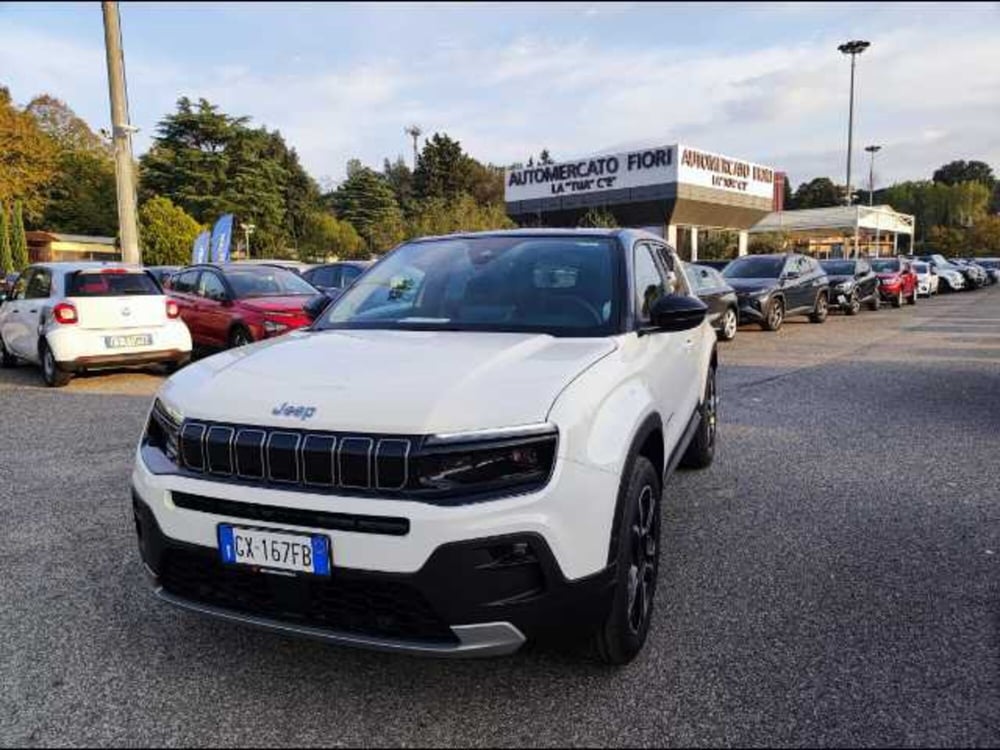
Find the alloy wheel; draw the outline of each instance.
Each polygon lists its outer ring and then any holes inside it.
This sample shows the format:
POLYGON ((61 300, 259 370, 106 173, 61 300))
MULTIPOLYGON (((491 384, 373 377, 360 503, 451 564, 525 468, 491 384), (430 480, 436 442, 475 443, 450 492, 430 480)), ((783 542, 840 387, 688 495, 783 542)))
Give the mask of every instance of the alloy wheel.
POLYGON ((626 610, 629 628, 633 634, 640 634, 649 616, 656 571, 656 547, 657 505, 651 485, 647 485, 642 489, 637 505, 637 511, 631 529, 632 541, 631 558, 628 573, 628 601, 626 610))
POLYGON ((727 311, 723 326, 723 330, 725 339, 729 340, 735 337, 737 328, 737 317, 735 312, 730 307, 727 311))
POLYGON ((768 314, 768 321, 771 328, 776 329, 780 326, 783 316, 783 310, 779 301, 773 301, 768 314))

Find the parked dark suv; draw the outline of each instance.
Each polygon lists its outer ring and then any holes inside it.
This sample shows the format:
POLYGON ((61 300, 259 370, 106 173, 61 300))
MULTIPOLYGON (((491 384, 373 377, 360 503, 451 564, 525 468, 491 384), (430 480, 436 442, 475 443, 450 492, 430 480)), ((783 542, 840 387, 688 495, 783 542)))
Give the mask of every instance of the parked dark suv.
POLYGON ((880 306, 879 278, 873 271, 871 263, 865 257, 856 259, 834 259, 821 261, 821 265, 828 275, 831 289, 831 304, 837 305, 846 315, 856 315, 860 310, 862 304, 866 304, 870 310, 878 310, 880 306))
POLYGON ((812 323, 824 323, 828 314, 830 284, 826 273, 814 258, 794 253, 765 255, 749 255, 734 259, 723 271, 724 278, 737 292, 739 303, 739 317, 741 322, 757 322, 766 331, 778 331, 787 317, 793 315, 808 315, 812 323))

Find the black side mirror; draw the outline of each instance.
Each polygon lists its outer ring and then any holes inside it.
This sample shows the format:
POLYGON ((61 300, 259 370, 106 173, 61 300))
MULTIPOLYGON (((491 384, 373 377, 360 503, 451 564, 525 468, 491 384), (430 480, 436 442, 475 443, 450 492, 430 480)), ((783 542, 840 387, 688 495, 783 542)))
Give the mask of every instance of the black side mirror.
POLYGON ((708 308, 699 298, 676 294, 672 294, 661 297, 654 303, 651 313, 651 321, 653 328, 662 331, 673 332, 689 330, 698 327, 705 319, 708 308))
POLYGON ((315 321, 327 308, 334 301, 340 296, 342 290, 333 289, 329 289, 326 293, 317 295, 309 300, 304 306, 304 310, 310 320, 315 321))

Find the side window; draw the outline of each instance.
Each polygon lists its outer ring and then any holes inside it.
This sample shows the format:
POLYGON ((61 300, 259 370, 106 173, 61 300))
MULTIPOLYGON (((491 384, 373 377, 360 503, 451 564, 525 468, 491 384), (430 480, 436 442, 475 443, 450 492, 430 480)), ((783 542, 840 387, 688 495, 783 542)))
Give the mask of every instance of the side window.
POLYGON ((357 277, 361 275, 361 270, 351 266, 343 267, 343 272, 341 286, 346 287, 350 285, 357 277))
POLYGON ((647 243, 640 243, 635 246, 634 256, 635 304, 637 320, 641 324, 649 323, 651 310, 656 301, 664 295, 665 287, 664 280, 657 262, 654 258, 651 246, 647 243))
POLYGON ((25 293, 25 299, 45 299, 50 296, 51 288, 51 272, 43 268, 37 268, 28 282, 25 293))
POLYGON ((222 282, 215 273, 205 271, 201 274, 197 290, 198 295, 207 299, 217 301, 224 301, 228 296, 225 287, 222 282))
POLYGON ((317 285, 329 288, 335 288, 340 286, 340 279, 341 273, 339 267, 325 267, 317 270, 314 279, 310 279, 311 282, 317 285))
POLYGON ((869 264, 863 260, 859 260, 856 269, 857 273, 862 274, 867 274, 870 270, 869 264))
POLYGON ((200 271, 196 270, 192 270, 178 274, 172 278, 172 290, 185 293, 194 293, 200 271))
MULTIPOLYGON (((693 294, 692 287, 693 282, 689 283, 689 276, 682 267, 683 263, 676 258, 666 247, 657 243, 649 243, 653 249, 655 258, 658 262, 662 273, 667 282, 666 293, 673 294, 689 295, 693 294)), ((703 280, 706 286, 711 286, 711 280, 709 276, 703 280)))

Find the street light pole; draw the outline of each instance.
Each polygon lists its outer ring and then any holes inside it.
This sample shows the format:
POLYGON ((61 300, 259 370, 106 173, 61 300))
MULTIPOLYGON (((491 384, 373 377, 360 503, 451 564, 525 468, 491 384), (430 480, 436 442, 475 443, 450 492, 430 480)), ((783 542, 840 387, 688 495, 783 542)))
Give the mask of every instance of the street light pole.
POLYGON ((418 154, 418 137, 422 134, 422 130, 419 125, 414 124, 407 127, 404 132, 412 137, 413 141, 413 169, 415 170, 417 166, 418 154))
POLYGON ((138 241, 136 210, 136 197, 131 140, 131 134, 137 130, 129 124, 128 109, 118 3, 104 0, 102 6, 104 25, 111 111, 112 136, 116 169, 117 202, 120 238, 123 260, 127 263, 141 263, 138 241))
POLYGON ((255 231, 255 225, 251 223, 241 223, 240 225, 244 232, 245 240, 245 250, 246 258, 250 259, 250 235, 255 231))
POLYGON ((861 40, 853 40, 838 46, 838 51, 851 56, 850 98, 849 113, 847 164, 846 186, 847 192, 846 205, 850 206, 853 202, 853 196, 851 180, 853 138, 854 90, 856 56, 860 54, 870 46, 870 42, 861 40))
POLYGON ((874 178, 874 158, 876 153, 881 149, 881 145, 870 145, 865 147, 865 151, 870 154, 869 194, 869 207, 873 206, 874 178))

